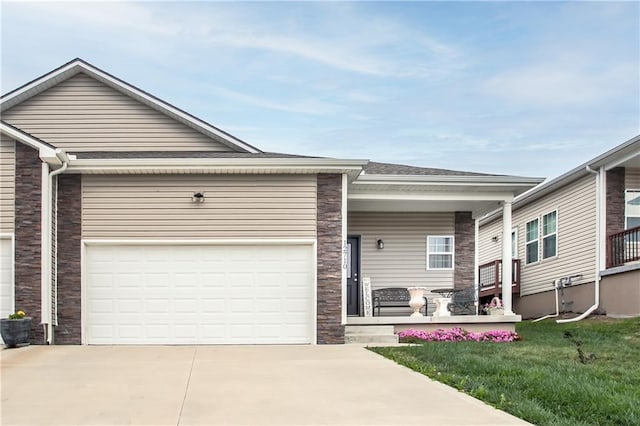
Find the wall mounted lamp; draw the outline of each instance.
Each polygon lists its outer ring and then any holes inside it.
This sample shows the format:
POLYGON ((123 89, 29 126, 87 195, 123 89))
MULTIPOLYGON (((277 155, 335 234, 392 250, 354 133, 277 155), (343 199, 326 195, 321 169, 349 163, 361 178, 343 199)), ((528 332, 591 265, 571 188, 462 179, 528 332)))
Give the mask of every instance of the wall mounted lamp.
POLYGON ((384 249, 384 241, 382 239, 378 239, 376 243, 377 244, 377 248, 380 249, 384 249))
POLYGON ((498 242, 499 237, 497 236, 493 236, 491 240, 495 243, 496 242, 498 242))
POLYGON ((205 200, 205 198, 204 193, 199 192, 195 192, 192 197, 192 202, 196 203, 197 202, 203 203, 205 200))

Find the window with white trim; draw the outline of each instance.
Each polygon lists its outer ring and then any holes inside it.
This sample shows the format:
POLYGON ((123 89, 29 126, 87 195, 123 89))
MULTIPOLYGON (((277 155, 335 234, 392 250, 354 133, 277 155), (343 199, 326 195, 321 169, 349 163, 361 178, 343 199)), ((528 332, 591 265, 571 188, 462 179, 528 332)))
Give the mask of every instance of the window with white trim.
POLYGON ((525 250, 525 260, 526 264, 529 264, 538 262, 539 247, 539 243, 538 239, 539 235, 539 220, 537 218, 533 220, 526 223, 525 250))
POLYGON ((625 229, 634 228, 640 226, 640 189, 629 189, 625 191, 625 229))
POLYGON ((518 257, 518 231, 517 227, 512 229, 511 236, 512 260, 513 259, 517 259, 518 257))
POLYGON ((546 259, 557 255, 557 245, 558 241, 557 234, 557 210, 546 214, 542 218, 542 259, 546 259))
POLYGON ((454 236, 427 236, 427 270, 450 270, 454 269, 454 236))

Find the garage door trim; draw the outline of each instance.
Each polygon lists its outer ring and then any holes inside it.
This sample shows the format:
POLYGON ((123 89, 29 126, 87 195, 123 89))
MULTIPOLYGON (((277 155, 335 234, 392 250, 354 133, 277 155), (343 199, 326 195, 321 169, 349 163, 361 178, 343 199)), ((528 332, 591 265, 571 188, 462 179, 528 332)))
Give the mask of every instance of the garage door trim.
POLYGON ((220 246, 224 245, 243 246, 309 246, 312 250, 312 262, 311 279, 312 283, 311 296, 311 340, 311 344, 317 344, 317 251, 316 247, 317 243, 316 239, 284 238, 262 238, 258 239, 242 238, 218 238, 214 239, 89 239, 81 239, 81 329, 81 341, 84 346, 88 343, 87 281, 87 246, 107 246, 122 245, 136 246, 143 245, 166 246, 173 245, 186 246, 220 246))
POLYGON ((8 240, 10 241, 9 248, 9 254, 10 258, 9 267, 9 283, 3 283, 3 285, 8 285, 10 290, 10 294, 2 294, 2 297, 8 297, 10 301, 7 309, 9 312, 0 312, 0 314, 3 318, 10 313, 15 312, 15 247, 15 238, 14 234, 10 233, 0 233, 0 240, 4 241, 8 240))

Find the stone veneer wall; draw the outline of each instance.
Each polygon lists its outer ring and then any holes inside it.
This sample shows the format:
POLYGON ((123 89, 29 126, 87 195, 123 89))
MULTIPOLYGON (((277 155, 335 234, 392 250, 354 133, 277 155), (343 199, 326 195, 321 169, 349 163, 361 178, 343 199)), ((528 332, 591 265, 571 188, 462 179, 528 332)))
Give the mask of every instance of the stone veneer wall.
POLYGON ((344 327, 341 323, 342 313, 342 205, 342 176, 338 174, 319 174, 317 178, 317 344, 344 344, 344 327))
POLYGON ((454 256, 455 260, 454 285, 455 288, 462 288, 469 287, 474 285, 474 266, 475 244, 475 224, 471 212, 455 212, 455 252, 454 256))
POLYGON ((58 326, 54 328, 54 344, 81 344, 81 183, 82 175, 58 175, 58 213, 57 217, 58 233, 57 237, 58 245, 58 286, 57 290, 58 300, 58 326))
POLYGON ((625 168, 621 167, 617 167, 606 172, 606 231, 607 235, 623 231, 625 227, 625 168))
POLYGON ((41 323, 41 186, 42 163, 37 151, 21 143, 16 143, 15 166, 15 270, 15 310, 24 310, 32 319, 32 325, 30 340, 32 344, 44 344, 44 332, 41 323))

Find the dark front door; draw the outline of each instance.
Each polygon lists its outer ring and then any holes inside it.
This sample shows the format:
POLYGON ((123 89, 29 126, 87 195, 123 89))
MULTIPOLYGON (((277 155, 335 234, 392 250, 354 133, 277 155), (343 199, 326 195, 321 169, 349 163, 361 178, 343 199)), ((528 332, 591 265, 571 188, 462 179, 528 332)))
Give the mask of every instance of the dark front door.
POLYGON ((360 312, 359 308, 360 294, 360 236, 349 236, 347 240, 347 315, 353 315, 357 316, 360 312))

